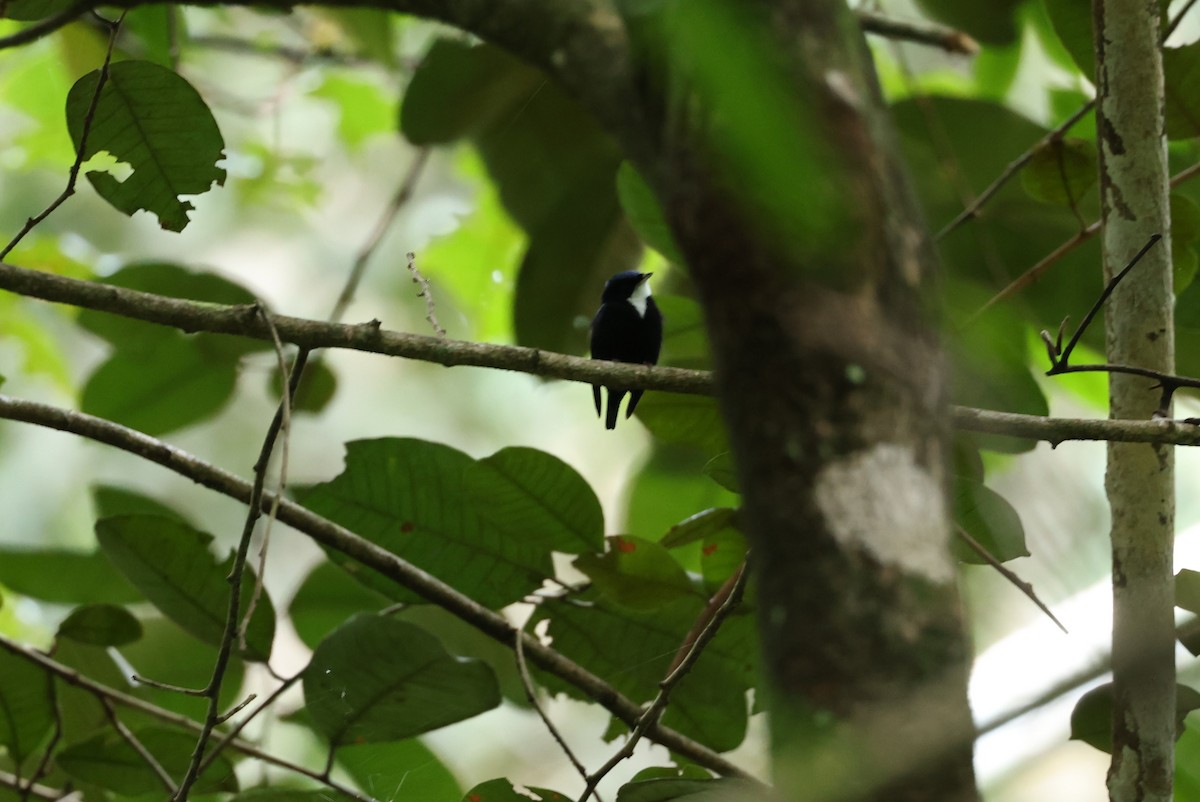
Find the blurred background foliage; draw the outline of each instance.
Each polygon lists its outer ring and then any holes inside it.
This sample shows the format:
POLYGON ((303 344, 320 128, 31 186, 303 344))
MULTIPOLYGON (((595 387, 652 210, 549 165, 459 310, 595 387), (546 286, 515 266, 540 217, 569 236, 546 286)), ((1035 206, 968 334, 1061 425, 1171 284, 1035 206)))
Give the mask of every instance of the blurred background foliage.
MULTIPOLYGON (((342 319, 432 335, 406 253, 428 281, 437 319, 451 337, 582 354, 603 280, 620 269, 650 270, 666 322, 663 363, 692 368, 710 367, 701 311, 651 192, 585 110, 543 74, 500 50, 444 27, 371 9, 300 9, 287 13, 144 6, 128 12, 113 54, 115 73, 168 101, 211 116, 224 155, 196 188, 191 164, 160 178, 178 191, 150 211, 124 216, 120 188, 141 157, 91 142, 79 193, 17 245, 5 260, 24 267, 203 301, 266 304, 283 314, 327 318, 358 261, 367 269, 342 319)), ((589 583, 581 596, 542 603, 531 621, 561 649, 640 700, 648 697, 704 598, 733 573, 745 548, 733 511, 739 503, 719 413, 710 399, 651 393, 614 434, 594 420, 588 388, 515 375, 334 352, 323 355, 291 431, 289 473, 305 503, 426 566, 479 600, 523 620, 530 610, 517 602, 552 582, 589 583), (535 471, 541 504, 572 497, 568 531, 544 543, 521 543, 522 511, 495 512, 500 478, 535 471), (397 459, 441 483, 431 501, 422 488, 383 491, 391 519, 355 520, 354 461, 376 467, 397 459), (466 556, 495 547, 510 574, 471 574, 465 558, 407 552, 397 521, 417 506, 409 526, 463 540, 466 556)), ((943 266, 940 303, 956 403, 1026 414, 1103 415, 1106 383, 1100 375, 1048 379, 1038 331, 1081 319, 1102 288, 1097 237, 1090 4, 1083 0, 895 0, 859 5, 894 18, 956 27, 979 45, 973 56, 870 36, 871 53, 943 266), (1024 167, 966 219, 958 219, 1018 159, 1024 167)), ((984 735, 977 760, 987 799, 1103 799, 1106 758, 1071 720, 1071 705, 1101 677, 1109 629, 1102 444, 1042 445, 960 433, 955 440, 955 515, 962 528, 1030 583, 1071 632, 1065 636, 970 549, 957 549, 978 654, 971 702, 984 725, 1043 696, 1047 704, 984 735)), ((244 511, 136 459, 59 435, 7 423, 0 427, 0 633, 55 649, 56 659, 120 688, 129 665, 163 682, 203 686, 213 640, 137 585, 138 570, 95 554, 94 520, 105 518, 110 545, 136 541, 138 515, 171 515, 205 553, 227 553, 244 511)), ((82 409, 164 437, 201 457, 247 476, 279 392, 274 353, 263 345, 220 335, 193 335, 6 295, 0 298, 0 369, 6 393, 82 409)), ((412 739, 405 732, 338 750, 338 770, 377 799, 417 785, 426 800, 454 799, 488 776, 554 788, 577 781, 529 710, 508 653, 440 610, 411 606, 395 619, 435 633, 447 650, 488 664, 496 681, 467 678, 480 717, 412 739)), ((85 18, 36 43, 0 54, 0 240, 6 240, 62 190, 88 99, 86 79, 104 61, 108 29, 85 18)), ((1180 373, 1200 376, 1200 181, 1200 92, 1200 13, 1179 0, 1165 4, 1169 144, 1180 373)), ((284 675, 298 672, 331 631, 357 649, 355 616, 411 599, 335 566, 304 538, 283 528, 264 579, 280 617, 271 664, 284 675)), ((746 617, 730 622, 666 719, 763 774, 762 724, 745 691, 753 686, 753 628, 746 617)), ((104 713, 80 691, 63 689, 65 751, 56 768, 100 797, 141 794, 146 771, 111 777, 95 769, 123 747, 95 735, 104 713)), ((607 715, 563 695, 548 706, 592 765, 605 759, 607 715)), ((321 707, 310 702, 255 734, 318 763, 321 707)), ((1180 567, 1198 566, 1194 456, 1180 453, 1180 567)), ((770 100, 735 60, 727 78, 749 137, 770 100)), ((1200 799, 1200 736, 1188 720, 1179 747, 1179 799, 1200 799)), ((236 661, 228 701, 268 683, 249 647, 236 661)), ((215 765, 212 793, 256 784, 258 768, 215 765)), ((11 20, 39 19, 55 11, 53 0, 12 0, 2 7, 11 20)), ((196 700, 142 686, 135 693, 166 708, 199 716, 196 700)), ((669 762, 657 747, 617 774, 669 762)), ((1092 328, 1082 358, 1099 360, 1101 330, 1092 328)), ((35 757, 9 744, 4 770, 35 757)), ((0 654, 1 677, 29 668, 0 654)), ((172 733, 145 735, 173 756, 172 733)), ((753 175, 789 174, 765 159, 753 175)), ((1184 683, 1198 673, 1181 648, 1184 683)))

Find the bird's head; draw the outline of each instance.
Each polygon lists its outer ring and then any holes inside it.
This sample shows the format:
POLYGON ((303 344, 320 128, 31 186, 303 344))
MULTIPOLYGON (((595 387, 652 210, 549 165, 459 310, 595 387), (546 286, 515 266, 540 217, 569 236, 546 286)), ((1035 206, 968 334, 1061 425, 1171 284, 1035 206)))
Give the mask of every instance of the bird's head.
POLYGON ((648 280, 653 274, 629 270, 617 273, 606 282, 602 297, 602 302, 609 303, 625 300, 644 307, 644 300, 650 296, 650 289, 648 280))

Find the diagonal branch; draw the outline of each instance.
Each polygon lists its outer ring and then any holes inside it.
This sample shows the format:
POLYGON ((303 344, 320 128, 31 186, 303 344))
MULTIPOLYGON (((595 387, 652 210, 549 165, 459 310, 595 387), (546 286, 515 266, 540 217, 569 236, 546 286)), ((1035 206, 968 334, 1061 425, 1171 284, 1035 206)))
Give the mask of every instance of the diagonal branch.
MULTIPOLYGON (((511 648, 517 636, 524 639, 523 648, 531 663, 576 687, 630 726, 636 726, 643 712, 639 706, 603 680, 529 635, 519 635, 507 619, 396 555, 289 500, 279 501, 278 519, 305 534, 318 543, 350 557, 444 609, 487 636, 511 648)), ((178 448, 140 432, 94 416, 0 395, 0 417, 52 428, 116 447, 155 463, 245 504, 251 500, 253 485, 178 448)), ((745 771, 707 747, 671 729, 655 724, 648 729, 646 737, 721 775, 746 777, 745 771)), ((260 503, 265 510, 277 501, 275 494, 264 492, 260 503)))

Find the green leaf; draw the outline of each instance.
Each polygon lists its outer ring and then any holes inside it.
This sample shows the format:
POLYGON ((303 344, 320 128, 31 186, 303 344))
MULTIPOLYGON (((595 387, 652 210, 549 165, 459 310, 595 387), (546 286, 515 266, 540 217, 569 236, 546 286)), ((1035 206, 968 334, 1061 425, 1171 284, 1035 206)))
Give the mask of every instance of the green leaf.
POLYGON ((137 640, 142 637, 142 627, 138 620, 123 607, 107 604, 92 604, 76 608, 58 627, 58 637, 71 639, 85 644, 97 646, 121 646, 137 640))
MULTIPOLYGON (((1024 530, 1017 512, 1007 500, 980 482, 958 475, 955 480, 954 499, 954 522, 969 534, 997 561, 1002 562, 1029 555, 1025 542, 1024 530)), ((960 561, 973 564, 986 564, 986 560, 955 536, 952 540, 952 549, 955 556, 960 561)))
POLYGON ((553 455, 531 448, 509 447, 467 466, 464 481, 467 492, 482 516, 509 537, 518 538, 538 548, 576 554, 601 550, 604 544, 603 510, 593 490, 573 468, 553 455))
POLYGON ((950 27, 962 30, 981 42, 987 44, 1007 44, 1017 37, 1015 14, 1020 0, 917 0, 917 5, 932 18, 950 27))
POLYGON ((726 528, 706 536, 701 551, 701 572, 707 588, 714 592, 745 562, 748 546, 745 536, 739 531, 733 528, 726 528))
POLYGON ((74 0, 9 0, 0 11, 0 18, 23 21, 39 20, 67 10, 74 4, 74 0))
MULTIPOLYGON (((253 293, 235 282, 211 272, 195 271, 177 264, 162 262, 142 262, 128 265, 99 281, 105 285, 200 302, 225 305, 245 305, 255 303, 256 299, 253 293)), ((86 309, 79 311, 78 322, 83 328, 103 338, 118 348, 133 350, 145 345, 146 341, 166 334, 183 335, 158 325, 104 312, 86 309)), ((196 335, 195 339, 212 339, 223 344, 233 353, 240 353, 239 348, 243 350, 268 350, 271 346, 259 341, 225 335, 196 335)))
MULTIPOLYGON (((314 413, 318 413, 325 409, 336 393, 337 385, 337 377, 324 359, 309 360, 299 384, 292 406, 293 410, 314 413)), ((272 367, 267 387, 270 397, 277 403, 282 398, 281 393, 283 385, 278 367, 272 367)))
POLYGON ((151 350, 136 353, 120 350, 92 374, 84 388, 81 403, 82 411, 116 422, 154 436, 173 431, 209 417, 222 408, 232 396, 237 377, 237 361, 222 353, 209 353, 200 342, 179 335, 154 340, 151 350))
POLYGON ((509 780, 501 778, 487 781, 475 786, 462 797, 462 802, 571 802, 571 798, 557 792, 542 788, 522 786, 522 791, 518 791, 509 780))
MULTIPOLYGON (((1104 752, 1111 753, 1112 745, 1112 724, 1114 704, 1113 685, 1109 682, 1092 689, 1083 695, 1076 704, 1071 715, 1071 739, 1082 741, 1104 752)), ((1175 714, 1176 740, 1184 733, 1184 720, 1189 712, 1200 708, 1200 692, 1181 684, 1177 684, 1175 714)))
MULTIPOLYGON (((56 764, 74 780, 129 796, 166 792, 162 782, 132 745, 114 731, 101 733, 85 741, 69 746, 56 755, 56 764)), ((172 730, 149 728, 135 731, 134 736, 152 754, 167 773, 177 778, 183 775, 189 764, 196 743, 194 734, 172 730)), ((201 774, 193 790, 199 794, 238 791, 238 785, 232 763, 223 755, 217 758, 210 767, 201 774)))
MULTIPOLYGON (((592 602, 588 607, 573 601, 547 600, 534 612, 529 627, 548 619, 547 632, 556 650, 593 672, 608 678, 623 693, 641 703, 653 698, 683 640, 700 615, 706 600, 694 595, 647 611, 619 606, 595 594, 586 594, 580 601, 592 602)), ((722 752, 736 747, 744 738, 747 719, 746 691, 755 680, 758 648, 752 617, 734 612, 723 624, 691 670, 675 688, 662 722, 722 752)), ((548 688, 578 698, 584 698, 577 689, 552 676, 539 674, 540 682, 548 688)))
POLYGON ((8 754, 18 766, 29 756, 36 751, 53 722, 54 712, 48 675, 31 662, 5 651, 0 651, 0 675, 4 681, 0 685, 0 746, 6 747, 8 754))
POLYGON ((729 507, 719 507, 700 511, 670 528, 660 542, 665 548, 674 548, 701 540, 726 528, 734 525, 734 520, 737 510, 729 507))
MULTIPOLYGON (((499 608, 524 597, 554 572, 549 551, 508 535, 482 516, 467 492, 465 475, 475 462, 464 453, 441 444, 414 439, 385 438, 347 443, 346 468, 337 478, 299 493, 300 501, 315 512, 338 523, 442 579, 488 607, 499 608)), ((418 597, 342 555, 330 557, 364 584, 396 601, 420 601, 418 597)))
POLYGON ((608 537, 609 550, 603 554, 584 554, 573 562, 574 567, 589 577, 599 592, 606 598, 618 604, 639 609, 651 609, 696 594, 684 570, 663 546, 643 539, 629 536, 608 537))
POLYGON ((639 780, 628 783, 620 788, 616 798, 618 802, 672 802, 676 800, 683 802, 749 802, 763 798, 762 787, 748 781, 731 778, 701 779, 673 778, 639 780))
POLYGON ((719 485, 732 493, 740 493, 740 488, 737 480, 736 471, 733 461, 731 452, 726 451, 715 456, 704 465, 703 472, 719 485))
POLYGON ((618 198, 622 209, 643 242, 656 250, 674 264, 684 264, 682 254, 665 220, 657 198, 633 165, 627 161, 621 163, 616 176, 618 198))
POLYGON ((0 583, 15 593, 48 602, 63 604, 107 603, 124 604, 140 601, 142 597, 112 565, 102 552, 80 552, 56 548, 44 549, 32 549, 25 547, 8 546, 0 548, 0 583))
POLYGON ((348 573, 330 562, 324 560, 311 571, 292 599, 288 611, 288 615, 299 637, 310 649, 314 649, 331 631, 356 614, 366 612, 377 612, 387 605, 387 597, 354 580, 348 573))
POLYGON ((373 743, 341 746, 336 753, 337 763, 348 772, 360 789, 375 799, 386 800, 410 799, 425 802, 457 802, 462 796, 461 786, 448 769, 429 748, 415 738, 397 742, 377 744, 373 743))
MULTIPOLYGON (((218 645, 223 635, 230 597, 230 588, 227 578, 231 564, 229 560, 219 565, 209 549, 213 537, 176 520, 150 515, 108 517, 96 522, 96 531, 101 547, 116 567, 163 613, 200 640, 211 645, 218 645)), ((269 598, 264 592, 260 597, 246 632, 245 649, 235 642, 235 650, 248 660, 259 662, 269 659, 274 634, 275 614, 269 598)), ((255 584, 254 574, 247 570, 242 580, 241 615, 245 615, 255 584)))
POLYGON ((336 630, 318 646, 302 678, 307 708, 317 728, 336 746, 401 740, 481 714, 497 706, 501 702, 495 676, 485 664, 472 660, 462 660, 449 654, 435 638, 412 624, 372 615, 358 615, 336 630))
POLYGON ((1043 0, 1055 33, 1083 76, 1090 81, 1095 78, 1095 66, 1093 40, 1093 24, 1090 0, 1043 0))
POLYGON ((1164 77, 1166 126, 1168 138, 1172 140, 1189 139, 1200 136, 1200 101, 1192 89, 1200 79, 1200 43, 1194 43, 1178 48, 1164 48, 1162 52, 1164 77))
POLYGON ((637 407, 636 415, 657 439, 669 444, 684 444, 694 446, 709 454, 715 454, 728 450, 728 443, 723 421, 715 399, 711 397, 661 392, 648 392, 637 407))
POLYGON ((633 486, 628 509, 626 530, 630 532, 649 537, 665 534, 671 527, 701 510, 719 507, 735 507, 741 503, 740 498, 712 482, 698 481, 707 459, 693 448, 676 445, 655 444, 648 461, 632 481, 633 486))
POLYGON ((1095 143, 1077 138, 1063 138, 1042 144, 1035 148, 1031 159, 1021 174, 1022 184, 1031 196, 1044 202, 1077 208, 1082 197, 1098 181, 1098 158, 1095 143))
POLYGON ((94 487, 92 491, 93 500, 98 518, 111 517, 120 515, 145 514, 170 518, 190 524, 184 516, 161 502, 137 492, 121 487, 101 484, 94 487))
MULTIPOLYGON (((225 171, 214 164, 224 156, 224 142, 211 112, 190 84, 173 71, 147 61, 122 61, 110 65, 81 154, 84 160, 106 151, 120 162, 128 163, 134 171, 122 182, 105 172, 89 171, 86 175, 98 193, 117 209, 129 215, 144 209, 156 215, 163 229, 181 232, 189 222, 187 212, 194 207, 178 196, 201 194, 225 181, 225 171)), ((98 69, 79 79, 68 94, 66 107, 68 128, 79 152, 87 118, 101 76, 98 69)))
POLYGON ((1200 572, 1189 569, 1182 569, 1175 575, 1175 605, 1190 612, 1200 614, 1200 572))

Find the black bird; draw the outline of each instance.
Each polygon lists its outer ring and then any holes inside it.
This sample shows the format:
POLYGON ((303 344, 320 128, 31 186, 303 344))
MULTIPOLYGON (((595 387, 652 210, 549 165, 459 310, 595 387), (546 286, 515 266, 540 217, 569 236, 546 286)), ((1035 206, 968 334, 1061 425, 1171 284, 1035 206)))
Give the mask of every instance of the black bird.
MULTIPOLYGON (((602 296, 602 303, 592 322, 590 342, 591 355, 593 359, 652 365, 658 361, 662 340, 662 316, 651 296, 648 280, 652 274, 633 271, 624 271, 612 276, 606 283, 602 296)), ((628 393, 630 397, 625 416, 631 416, 644 390, 608 386, 608 406, 605 418, 607 429, 615 429, 621 400, 628 393)), ((597 414, 601 415, 601 386, 593 384, 593 394, 597 414)))

